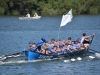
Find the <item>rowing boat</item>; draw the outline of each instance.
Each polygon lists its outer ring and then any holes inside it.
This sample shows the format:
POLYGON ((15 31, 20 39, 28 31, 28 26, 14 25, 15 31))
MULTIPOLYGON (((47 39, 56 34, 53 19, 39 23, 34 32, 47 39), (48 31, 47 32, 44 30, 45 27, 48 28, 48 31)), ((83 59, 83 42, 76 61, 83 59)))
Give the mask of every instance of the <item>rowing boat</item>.
POLYGON ((88 49, 83 49, 85 50, 79 50, 72 52, 70 52, 58 55, 59 54, 52 55, 54 54, 42 54, 37 52, 31 51, 25 51, 25 54, 27 58, 27 60, 31 60, 44 59, 51 59, 65 57, 70 57, 70 58, 74 56, 74 57, 80 55, 86 54, 87 51, 88 53, 88 49))
POLYGON ((42 16, 38 16, 34 17, 20 17, 17 19, 22 20, 29 20, 40 19, 41 17, 42 16))
POLYGON ((83 49, 85 50, 79 50, 72 52, 65 53, 63 54, 58 54, 60 55, 56 54, 47 54, 49 55, 45 54, 42 54, 37 52, 31 51, 29 50, 17 53, 13 53, 15 54, 1 56, 0 59, 2 61, 12 61, 25 60, 29 60, 27 61, 34 60, 42 60, 49 59, 53 59, 66 58, 64 57, 68 58, 72 58, 77 56, 81 56, 87 54, 89 52, 88 49, 83 49))

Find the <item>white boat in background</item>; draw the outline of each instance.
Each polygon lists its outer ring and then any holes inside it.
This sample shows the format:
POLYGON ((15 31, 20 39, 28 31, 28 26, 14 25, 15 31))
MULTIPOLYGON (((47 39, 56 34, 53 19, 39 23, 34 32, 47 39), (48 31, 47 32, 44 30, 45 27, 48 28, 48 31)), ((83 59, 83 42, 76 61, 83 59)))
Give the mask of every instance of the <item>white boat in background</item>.
POLYGON ((34 17, 30 17, 33 19, 40 19, 41 17, 42 16, 38 16, 34 17))
POLYGON ((37 16, 35 17, 19 17, 19 20, 29 20, 40 19, 41 17, 42 16, 37 16))
POLYGON ((40 19, 41 17, 40 15, 39 17, 37 13, 34 14, 34 17, 30 17, 30 16, 29 12, 26 16, 27 17, 19 17, 19 20, 27 20, 36 19, 40 19))

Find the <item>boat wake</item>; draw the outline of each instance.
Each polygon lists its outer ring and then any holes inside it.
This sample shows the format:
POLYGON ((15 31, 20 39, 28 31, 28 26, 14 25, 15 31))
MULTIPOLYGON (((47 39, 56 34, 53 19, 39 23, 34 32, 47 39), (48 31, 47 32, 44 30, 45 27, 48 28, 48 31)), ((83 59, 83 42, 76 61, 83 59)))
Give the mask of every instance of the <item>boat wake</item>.
POLYGON ((100 60, 100 57, 96 55, 95 56, 91 55, 83 57, 72 58, 70 59, 64 59, 64 61, 65 63, 78 61, 80 62, 85 61, 89 61, 96 60, 100 60))
POLYGON ((27 61, 22 60, 20 61, 8 61, 6 62, 0 61, 0 65, 5 65, 10 64, 21 63, 27 63, 27 61))
MULTIPOLYGON (((32 60, 29 61, 25 59, 21 60, 19 60, 19 59, 15 57, 16 58, 10 58, 5 60, 1 60, 0 63, 0 65, 7 65, 20 64, 28 63, 37 62, 46 61, 50 61, 59 59, 63 59, 64 58, 60 58, 48 59, 44 59, 32 60)), ((19 56, 19 58, 20 58, 20 57, 19 56)))
POLYGON ((67 57, 63 58, 65 57, 58 58, 48 59, 44 59, 32 60, 28 61, 25 56, 21 56, 11 57, 6 59, 5 57, 1 59, 3 60, 0 60, 0 65, 7 65, 12 64, 10 65, 17 64, 21 64, 28 63, 37 62, 46 61, 59 60, 64 59, 62 60, 66 63, 78 61, 87 61, 96 60, 100 60, 100 54, 96 53, 95 55, 88 55, 84 57, 84 56, 73 58, 65 58, 67 57))

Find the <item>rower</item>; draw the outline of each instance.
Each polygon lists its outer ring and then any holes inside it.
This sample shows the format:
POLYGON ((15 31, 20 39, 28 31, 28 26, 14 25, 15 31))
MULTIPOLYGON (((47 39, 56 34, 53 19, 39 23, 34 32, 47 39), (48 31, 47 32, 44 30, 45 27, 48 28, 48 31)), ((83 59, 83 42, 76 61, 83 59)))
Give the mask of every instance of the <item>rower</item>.
POLYGON ((63 41, 59 40, 57 40, 57 46, 59 47, 60 46, 64 47, 64 45, 63 41))
POLYGON ((50 54, 51 53, 48 49, 47 47, 45 50, 45 54, 50 54))
POLYGON ((71 37, 68 37, 68 40, 66 40, 66 43, 64 43, 70 45, 72 41, 71 42, 71 37))
POLYGON ((46 49, 47 47, 50 52, 53 48, 52 44, 51 44, 48 42, 46 42, 45 45, 46 49))
POLYGON ((80 43, 79 43, 76 41, 74 41, 74 45, 78 51, 79 47, 80 49, 80 43))
POLYGON ((30 18, 30 14, 29 13, 25 16, 29 18, 30 18))
POLYGON ((29 50, 32 51, 37 51, 36 43, 30 42, 29 43, 29 50))
POLYGON ((38 17, 38 14, 36 13, 35 12, 34 17, 38 17))
POLYGON ((29 43, 29 50, 33 50, 32 49, 33 42, 31 40, 29 43))
POLYGON ((83 33, 80 43, 83 44, 83 45, 85 48, 89 47, 90 41, 89 40, 90 36, 87 36, 86 33, 83 33))
POLYGON ((58 49, 58 54, 64 54, 64 50, 63 46, 60 45, 58 49))
POLYGON ((74 44, 75 44, 74 41, 72 41, 70 46, 69 47, 72 52, 76 50, 76 48, 74 44))
POLYGON ((52 46, 57 46, 58 48, 58 45, 54 38, 51 39, 52 46))
POLYGON ((58 47, 57 46, 53 46, 53 51, 52 49, 51 54, 57 54, 58 52, 58 47))
POLYGON ((41 40, 39 42, 38 40, 37 47, 38 51, 42 50, 41 49, 41 47, 44 42, 41 40))
POLYGON ((63 48, 64 48, 64 53, 70 52, 70 45, 66 44, 65 44, 63 48))
POLYGON ((47 39, 41 38, 40 42, 39 40, 37 44, 37 49, 39 53, 44 53, 44 52, 46 48, 44 44, 49 41, 45 40, 47 39))

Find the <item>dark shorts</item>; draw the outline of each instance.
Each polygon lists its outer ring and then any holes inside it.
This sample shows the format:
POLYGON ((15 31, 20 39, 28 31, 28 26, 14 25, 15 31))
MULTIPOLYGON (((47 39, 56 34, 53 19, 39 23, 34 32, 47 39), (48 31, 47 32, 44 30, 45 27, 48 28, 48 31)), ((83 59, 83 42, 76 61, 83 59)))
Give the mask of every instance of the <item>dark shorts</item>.
POLYGON ((88 41, 84 40, 83 44, 90 44, 90 41, 88 41))

